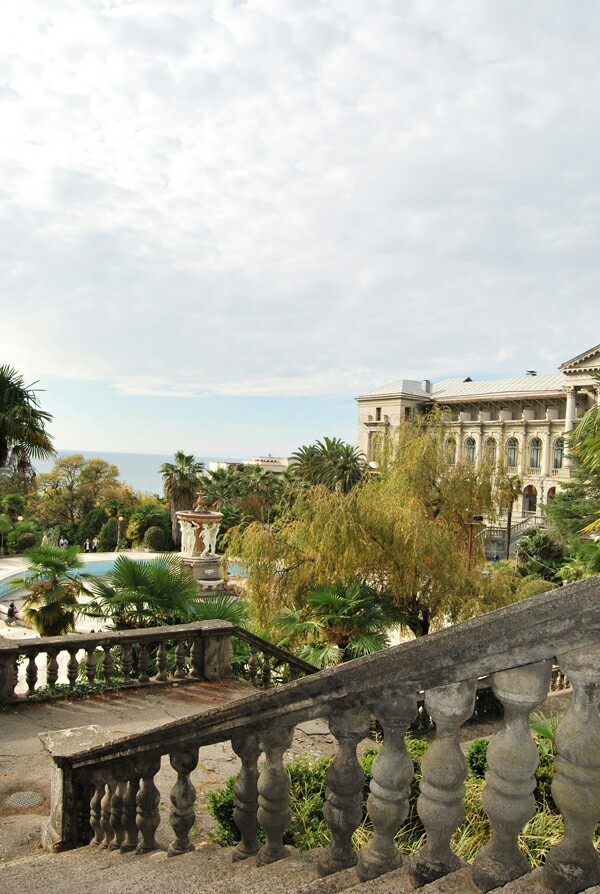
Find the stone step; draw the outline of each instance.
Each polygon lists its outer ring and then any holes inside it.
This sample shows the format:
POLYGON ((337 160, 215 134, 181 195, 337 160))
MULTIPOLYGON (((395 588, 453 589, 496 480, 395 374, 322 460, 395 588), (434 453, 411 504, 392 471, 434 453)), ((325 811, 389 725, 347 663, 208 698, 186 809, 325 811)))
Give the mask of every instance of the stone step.
MULTIPOLYGON (((232 850, 215 847, 202 848, 188 854, 169 859, 164 850, 144 855, 122 854, 86 847, 60 854, 25 858, 0 866, 0 890, 5 894, 24 894, 38 890, 59 894, 146 894, 150 891, 167 891, 171 894, 189 894, 195 890, 207 894, 331 894, 413 894, 414 890, 405 867, 368 882, 359 882, 354 868, 320 879, 317 873, 317 864, 321 851, 317 850, 302 854, 292 851, 287 859, 262 867, 257 867, 255 858, 239 862, 232 862, 232 850)), ((419 894, 478 894, 468 867, 419 889, 419 894)), ((548 894, 542 883, 541 871, 536 871, 489 894, 548 894)), ((600 886, 587 889, 586 894, 600 894, 600 886)))

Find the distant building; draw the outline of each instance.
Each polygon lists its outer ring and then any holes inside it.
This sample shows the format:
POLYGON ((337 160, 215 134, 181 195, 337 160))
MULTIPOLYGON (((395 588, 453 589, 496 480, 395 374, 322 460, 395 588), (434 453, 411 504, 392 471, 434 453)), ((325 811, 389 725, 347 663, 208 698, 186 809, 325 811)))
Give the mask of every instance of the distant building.
POLYGON ((208 471, 213 471, 230 467, 245 466, 255 467, 256 466, 266 471, 270 471, 276 474, 282 475, 288 470, 288 458, 276 457, 269 454, 266 456, 255 456, 250 459, 237 462, 225 461, 209 461, 208 466, 208 471))
POLYGON ((433 406, 441 406, 449 415, 447 448, 450 463, 460 459, 480 465, 485 456, 498 467, 500 460, 508 474, 518 474, 522 478, 524 490, 520 508, 522 516, 539 514, 544 504, 554 496, 561 483, 570 478, 571 462, 565 450, 565 435, 583 413, 595 403, 600 403, 600 387, 592 375, 600 373, 600 344, 562 364, 557 374, 539 375, 531 369, 525 375, 512 378, 474 381, 469 376, 444 379, 436 383, 401 379, 358 398, 358 446, 372 461, 378 439, 394 427, 433 406))

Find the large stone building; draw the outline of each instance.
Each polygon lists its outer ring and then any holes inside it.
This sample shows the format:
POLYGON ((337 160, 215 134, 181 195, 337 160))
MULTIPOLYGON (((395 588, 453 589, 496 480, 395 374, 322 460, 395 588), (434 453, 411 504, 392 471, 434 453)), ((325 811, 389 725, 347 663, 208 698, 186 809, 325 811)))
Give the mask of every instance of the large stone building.
POLYGON ((522 516, 542 514, 544 505, 571 475, 571 462, 565 448, 564 436, 583 413, 595 403, 600 403, 600 387, 593 374, 600 374, 600 344, 561 364, 558 373, 538 375, 533 369, 518 377, 475 381, 468 376, 446 379, 436 382, 401 379, 358 398, 358 446, 372 460, 377 440, 392 428, 433 406, 440 406, 448 412, 447 448, 450 462, 465 460, 480 464, 485 456, 497 466, 501 461, 507 473, 519 475, 524 483, 520 512, 522 516))

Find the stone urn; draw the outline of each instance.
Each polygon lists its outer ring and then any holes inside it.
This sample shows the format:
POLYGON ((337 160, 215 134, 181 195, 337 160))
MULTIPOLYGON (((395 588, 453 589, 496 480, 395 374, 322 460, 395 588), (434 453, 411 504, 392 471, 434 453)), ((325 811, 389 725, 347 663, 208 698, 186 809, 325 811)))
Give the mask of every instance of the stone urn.
POLYGON ((201 494, 198 501, 195 507, 190 510, 181 510, 176 513, 182 534, 181 557, 183 564, 187 566, 202 589, 214 589, 222 584, 223 567, 221 557, 216 551, 216 543, 221 521, 223 517, 222 513, 209 511, 204 507, 201 494))

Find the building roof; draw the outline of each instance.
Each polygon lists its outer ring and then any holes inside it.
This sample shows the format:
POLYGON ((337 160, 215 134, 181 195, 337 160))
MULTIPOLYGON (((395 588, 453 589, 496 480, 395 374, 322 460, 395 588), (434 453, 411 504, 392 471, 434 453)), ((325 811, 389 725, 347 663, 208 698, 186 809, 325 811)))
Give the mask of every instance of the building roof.
POLYGON ((430 392, 425 390, 423 383, 412 380, 402 379, 362 396, 358 399, 382 397, 398 397, 403 396, 420 398, 424 401, 446 401, 456 399, 476 399, 521 398, 525 396, 538 397, 560 394, 564 390, 566 379, 562 373, 543 375, 528 375, 517 377, 474 381, 469 377, 457 377, 445 379, 433 384, 430 392))
POLYGON ((494 398, 500 397, 504 398, 530 396, 539 397, 551 394, 561 393, 565 385, 565 376, 560 374, 528 375, 518 377, 473 381, 468 378, 464 379, 449 379, 433 384, 432 389, 432 397, 436 400, 445 400, 455 398, 468 398, 472 397, 480 399, 487 397, 494 398))

